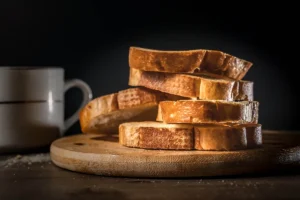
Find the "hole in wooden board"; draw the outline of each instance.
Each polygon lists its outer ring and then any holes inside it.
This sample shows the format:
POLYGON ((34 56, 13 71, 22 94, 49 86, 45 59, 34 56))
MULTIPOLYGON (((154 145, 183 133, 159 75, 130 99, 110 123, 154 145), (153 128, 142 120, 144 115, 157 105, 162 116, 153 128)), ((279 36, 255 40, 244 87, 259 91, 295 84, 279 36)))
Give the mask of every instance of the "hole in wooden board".
POLYGON ((112 135, 103 135, 99 136, 90 138, 92 140, 100 140, 105 141, 118 142, 118 136, 112 135))
POLYGON ((74 143, 74 145, 81 146, 86 145, 83 143, 74 143))

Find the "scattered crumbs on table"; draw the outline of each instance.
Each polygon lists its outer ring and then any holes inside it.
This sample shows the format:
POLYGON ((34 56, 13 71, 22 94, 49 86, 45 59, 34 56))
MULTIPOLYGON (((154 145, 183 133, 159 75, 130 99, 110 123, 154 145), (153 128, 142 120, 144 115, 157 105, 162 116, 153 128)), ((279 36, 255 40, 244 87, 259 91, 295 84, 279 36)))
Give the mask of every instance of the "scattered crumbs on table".
POLYGON ((9 158, 3 161, 0 161, 0 166, 3 167, 7 167, 5 168, 12 166, 16 164, 26 164, 30 165, 33 163, 38 163, 47 162, 51 161, 49 153, 42 153, 38 154, 22 155, 18 155, 14 157, 9 158))

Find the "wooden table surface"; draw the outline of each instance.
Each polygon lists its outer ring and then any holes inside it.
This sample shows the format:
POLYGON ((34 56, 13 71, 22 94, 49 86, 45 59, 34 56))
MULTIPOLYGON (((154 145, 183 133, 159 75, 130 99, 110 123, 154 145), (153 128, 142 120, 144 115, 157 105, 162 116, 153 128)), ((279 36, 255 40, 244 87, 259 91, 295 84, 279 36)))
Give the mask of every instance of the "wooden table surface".
POLYGON ((122 200, 132 199, 203 199, 207 200, 214 199, 230 200, 235 199, 300 199, 300 174, 296 170, 278 174, 270 174, 251 176, 225 177, 198 179, 150 179, 120 178, 104 177, 77 173, 61 169, 52 164, 48 152, 41 154, 36 154, 0 156, 0 199, 58 199, 62 200, 67 199, 87 199, 91 200, 98 199, 124 199, 122 200))

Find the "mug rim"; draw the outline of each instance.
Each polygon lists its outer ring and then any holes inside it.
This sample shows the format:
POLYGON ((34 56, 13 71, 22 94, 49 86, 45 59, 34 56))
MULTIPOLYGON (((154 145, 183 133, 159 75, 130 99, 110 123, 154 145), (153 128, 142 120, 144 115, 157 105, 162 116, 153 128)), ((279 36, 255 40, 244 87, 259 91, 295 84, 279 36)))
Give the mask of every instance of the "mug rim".
POLYGON ((63 70, 65 69, 59 66, 0 66, 0 70, 15 70, 24 71, 28 70, 26 71, 35 70, 63 70))

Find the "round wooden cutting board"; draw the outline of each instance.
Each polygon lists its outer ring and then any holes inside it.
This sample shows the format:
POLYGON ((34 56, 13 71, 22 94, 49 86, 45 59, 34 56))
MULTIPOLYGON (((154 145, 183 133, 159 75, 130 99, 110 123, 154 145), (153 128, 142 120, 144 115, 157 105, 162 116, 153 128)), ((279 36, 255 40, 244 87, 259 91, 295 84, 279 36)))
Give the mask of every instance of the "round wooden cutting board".
POLYGON ((118 142, 118 137, 113 135, 92 135, 80 134, 59 139, 52 143, 50 153, 52 161, 59 167, 73 171, 92 174, 108 176, 141 177, 153 177, 157 178, 161 177, 192 177, 211 176, 232 175, 263 172, 294 166, 300 164, 300 133, 268 131, 264 131, 263 136, 264 147, 259 149, 227 152, 225 151, 182 151, 157 150, 146 150, 121 146, 118 142))

